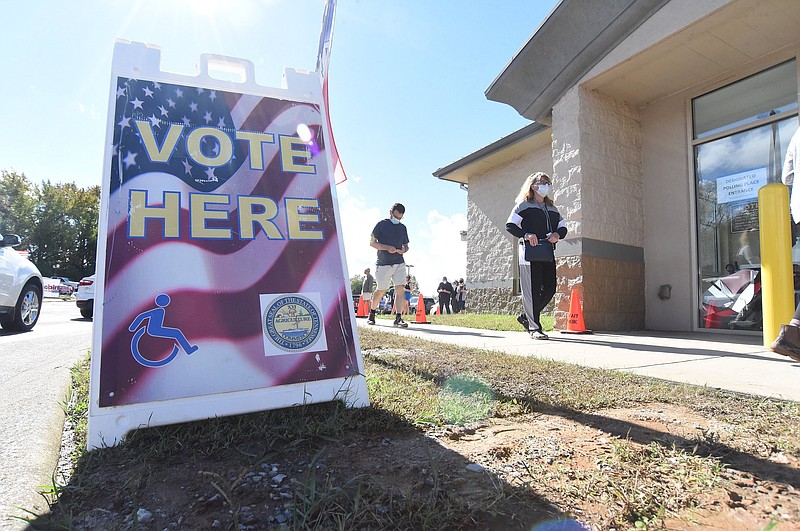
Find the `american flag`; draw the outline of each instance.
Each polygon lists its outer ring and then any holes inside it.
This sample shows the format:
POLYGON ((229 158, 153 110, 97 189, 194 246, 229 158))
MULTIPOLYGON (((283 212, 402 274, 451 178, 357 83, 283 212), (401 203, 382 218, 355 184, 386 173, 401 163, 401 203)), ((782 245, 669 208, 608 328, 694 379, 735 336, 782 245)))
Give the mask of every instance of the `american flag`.
POLYGON ((330 150, 333 163, 335 184, 339 184, 347 179, 335 142, 330 121, 328 90, 328 70, 332 41, 336 4, 336 0, 327 0, 324 11, 322 28, 319 45, 316 67, 316 71, 319 72, 322 79, 322 88, 323 98, 327 121, 329 129, 328 133, 328 137, 330 141, 330 150))

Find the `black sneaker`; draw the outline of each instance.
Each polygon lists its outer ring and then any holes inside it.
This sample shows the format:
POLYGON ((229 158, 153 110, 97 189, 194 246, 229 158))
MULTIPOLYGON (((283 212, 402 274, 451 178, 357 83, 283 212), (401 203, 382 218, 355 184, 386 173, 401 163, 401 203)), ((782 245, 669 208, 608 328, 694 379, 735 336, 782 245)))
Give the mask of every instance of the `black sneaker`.
POLYGON ((546 340, 550 338, 545 334, 539 329, 540 330, 535 330, 530 332, 530 336, 532 339, 539 340, 546 340))
POLYGON ((402 320, 401 315, 397 314, 393 324, 394 327, 404 328, 408 328, 408 324, 402 320))
POLYGON ((367 322, 370 325, 375 325, 375 310, 370 310, 367 322))
POLYGON ((525 313, 522 313, 517 316, 517 320, 522 327, 527 331, 529 328, 529 322, 525 313))

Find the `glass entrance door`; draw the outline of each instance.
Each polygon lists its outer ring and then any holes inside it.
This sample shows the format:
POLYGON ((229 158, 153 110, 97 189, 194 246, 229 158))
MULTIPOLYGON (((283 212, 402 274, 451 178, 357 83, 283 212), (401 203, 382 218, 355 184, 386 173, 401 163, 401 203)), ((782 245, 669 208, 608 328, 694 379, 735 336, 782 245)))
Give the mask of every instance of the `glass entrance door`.
POLYGON ((760 265, 760 246, 762 237, 758 217, 758 189, 769 183, 780 182, 784 157, 790 140, 798 126, 797 111, 797 75, 794 60, 775 67, 693 100, 695 172, 699 286, 698 327, 703 328, 758 331, 762 329, 760 265))
POLYGON ((695 149, 697 185, 698 249, 701 294, 699 327, 704 328, 723 328, 737 330, 761 330, 760 281, 760 243, 762 238, 758 218, 758 189, 765 184, 780 181, 783 157, 792 135, 797 128, 797 118, 793 117, 699 145, 695 149))

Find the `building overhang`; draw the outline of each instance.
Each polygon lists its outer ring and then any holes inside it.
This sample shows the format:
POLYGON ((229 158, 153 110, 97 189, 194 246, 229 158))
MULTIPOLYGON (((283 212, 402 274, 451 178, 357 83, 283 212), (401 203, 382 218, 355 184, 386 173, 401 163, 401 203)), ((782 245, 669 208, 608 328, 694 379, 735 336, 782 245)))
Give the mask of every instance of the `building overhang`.
POLYGON ((542 123, 550 123, 550 116, 553 105, 601 59, 669 0, 605 0, 601 3, 594 0, 562 0, 553 10, 524 46, 518 52, 485 92, 487 99, 510 105, 526 118, 542 123))
POLYGON ((538 123, 532 123, 444 167, 438 169, 433 172, 433 176, 443 180, 464 184, 468 184, 471 176, 487 172, 508 161, 513 160, 538 147, 551 143, 550 126, 538 123))
POLYGON ((488 99, 510 105, 523 116, 541 123, 550 123, 552 108, 568 90, 579 83, 585 89, 598 91, 637 108, 695 87, 699 93, 710 85, 794 57, 800 44, 800 35, 796 29, 800 21, 800 2, 793 0, 710 0, 701 3, 684 0, 562 0, 485 92, 488 99))

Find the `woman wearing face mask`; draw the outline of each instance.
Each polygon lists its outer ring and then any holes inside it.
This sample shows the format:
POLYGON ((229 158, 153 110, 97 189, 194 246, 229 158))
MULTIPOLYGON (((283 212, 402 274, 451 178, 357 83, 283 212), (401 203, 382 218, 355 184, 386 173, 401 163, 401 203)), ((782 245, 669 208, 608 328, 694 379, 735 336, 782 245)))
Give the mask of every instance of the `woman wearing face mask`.
MULTIPOLYGON (((537 171, 526 178, 516 199, 516 203, 506 223, 506 230, 515 237, 523 239, 532 248, 540 246, 538 250, 551 251, 557 242, 566 236, 567 230, 565 222, 553 204, 552 198, 552 183, 550 177, 544 173, 537 171)), ((531 302, 530 310, 526 309, 527 319, 520 318, 521 322, 527 321, 530 334, 533 339, 548 339, 541 326, 540 317, 541 312, 554 296, 556 289, 556 265, 554 256, 550 253, 545 258, 530 256, 526 253, 530 268, 530 293, 523 293, 523 298, 528 297, 531 302)), ((527 282, 521 282, 525 290, 527 282)), ((521 246, 520 253, 524 252, 521 246)))

